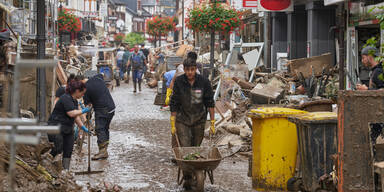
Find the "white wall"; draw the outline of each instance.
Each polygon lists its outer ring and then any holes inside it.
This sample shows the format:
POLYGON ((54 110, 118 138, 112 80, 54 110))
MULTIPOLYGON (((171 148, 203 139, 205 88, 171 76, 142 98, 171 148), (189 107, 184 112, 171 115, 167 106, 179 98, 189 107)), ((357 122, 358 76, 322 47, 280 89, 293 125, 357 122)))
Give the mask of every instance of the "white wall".
POLYGON ((127 32, 128 33, 132 32, 132 30, 133 26, 132 28, 133 22, 132 23, 133 16, 128 12, 126 12, 125 19, 125 28, 127 32))

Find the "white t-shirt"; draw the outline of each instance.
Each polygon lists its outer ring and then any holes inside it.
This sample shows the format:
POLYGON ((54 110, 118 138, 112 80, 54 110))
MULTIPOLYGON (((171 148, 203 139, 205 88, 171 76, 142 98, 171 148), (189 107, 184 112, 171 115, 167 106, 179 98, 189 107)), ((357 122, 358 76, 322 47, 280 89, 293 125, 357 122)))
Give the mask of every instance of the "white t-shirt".
POLYGON ((117 52, 116 59, 118 60, 122 60, 123 59, 124 51, 121 51, 121 50, 117 52))

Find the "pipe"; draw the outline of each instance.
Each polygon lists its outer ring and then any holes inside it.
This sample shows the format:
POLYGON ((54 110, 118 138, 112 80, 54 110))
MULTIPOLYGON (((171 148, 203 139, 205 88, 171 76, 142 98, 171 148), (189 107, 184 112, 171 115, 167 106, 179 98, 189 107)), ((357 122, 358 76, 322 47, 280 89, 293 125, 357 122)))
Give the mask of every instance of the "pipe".
MULTIPOLYGON (((37 59, 44 59, 45 57, 45 4, 45 0, 38 0, 37 3, 37 59)), ((45 69, 41 67, 37 69, 37 105, 38 103, 37 108, 39 120, 41 122, 45 122, 46 112, 46 78, 45 69)))

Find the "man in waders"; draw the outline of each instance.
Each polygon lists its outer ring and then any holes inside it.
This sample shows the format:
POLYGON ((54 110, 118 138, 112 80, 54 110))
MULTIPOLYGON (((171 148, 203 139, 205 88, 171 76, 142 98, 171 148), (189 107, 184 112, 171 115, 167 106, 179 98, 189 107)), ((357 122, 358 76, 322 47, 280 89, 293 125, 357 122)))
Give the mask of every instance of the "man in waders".
MULTIPOLYGON (((215 134, 215 122, 214 117, 215 113, 214 109, 215 103, 213 98, 214 94, 209 80, 196 73, 197 69, 197 65, 195 60, 190 58, 183 61, 185 75, 184 74, 176 78, 173 89, 173 94, 171 97, 170 105, 171 115, 170 122, 171 120, 171 133, 178 138, 181 147, 201 146, 204 135, 205 123, 206 125, 208 111, 209 111, 211 123, 210 130, 210 134, 215 134)), ((184 188, 187 190, 192 190, 192 172, 183 172, 184 178, 184 188)))
POLYGON ((135 48, 134 53, 132 53, 128 62, 128 67, 131 66, 132 70, 132 76, 134 88, 134 91, 132 92, 136 93, 137 91, 137 83, 139 87, 139 91, 141 91, 141 87, 142 77, 144 73, 145 73, 147 69, 146 64, 147 64, 146 59, 144 55, 140 50, 139 52, 139 48, 136 44, 135 48))

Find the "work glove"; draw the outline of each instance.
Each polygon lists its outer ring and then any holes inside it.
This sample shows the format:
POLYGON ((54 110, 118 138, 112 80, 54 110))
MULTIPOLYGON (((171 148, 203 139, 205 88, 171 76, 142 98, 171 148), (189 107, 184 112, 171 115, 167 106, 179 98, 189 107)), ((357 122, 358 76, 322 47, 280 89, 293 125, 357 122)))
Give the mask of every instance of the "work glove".
POLYGON ((81 109, 84 109, 85 108, 84 104, 80 101, 79 102, 81 109))
POLYGON ((176 117, 175 116, 171 116, 170 118, 171 126, 171 131, 172 135, 175 135, 176 130, 175 123, 176 117))
POLYGON ((74 129, 74 139, 77 140, 78 136, 79 130, 77 126, 75 126, 74 129))
POLYGON ((167 88, 166 96, 165 105, 169 105, 171 95, 172 95, 173 90, 169 88, 167 88))
POLYGON ((210 135, 214 135, 215 133, 215 120, 211 120, 210 133, 210 135))
POLYGON ((81 127, 81 128, 84 132, 89 133, 89 131, 84 125, 82 126, 81 127))
POLYGON ((82 109, 82 114, 87 113, 91 111, 90 108, 86 107, 82 109))

